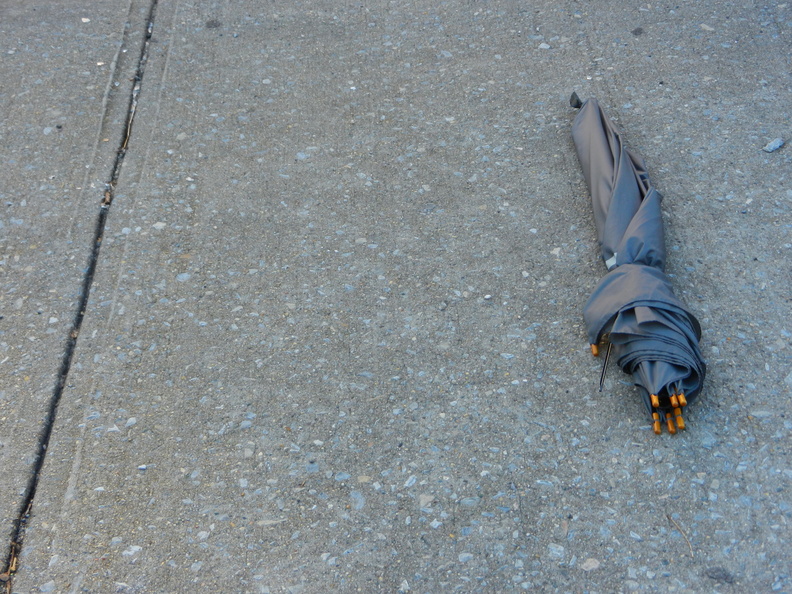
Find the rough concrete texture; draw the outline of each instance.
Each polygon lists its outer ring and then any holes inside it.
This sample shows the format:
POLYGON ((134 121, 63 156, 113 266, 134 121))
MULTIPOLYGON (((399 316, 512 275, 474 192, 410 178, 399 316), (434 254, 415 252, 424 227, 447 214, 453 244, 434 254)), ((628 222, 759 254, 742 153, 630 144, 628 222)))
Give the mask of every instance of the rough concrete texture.
POLYGON ((789 137, 789 37, 792 9, 785 4, 733 6, 724 2, 624 6, 618 2, 442 3, 159 3, 133 134, 108 219, 91 296, 29 521, 12 592, 365 591, 788 591, 790 421, 785 408, 790 394, 790 152, 761 150, 771 139, 789 137), (596 392, 601 363, 589 355, 580 310, 602 273, 588 199, 569 133, 574 112, 566 102, 571 91, 598 97, 646 161, 655 184, 665 197, 669 267, 679 294, 701 318, 710 371, 703 396, 686 414, 688 431, 655 437, 637 393, 620 371, 610 368, 603 393, 596 392))
POLYGON ((140 16, 124 2, 95 1, 88 10, 82 2, 43 2, 11 1, 0 4, 0 70, 3 82, 0 91, 0 177, 0 424, 0 554, 5 561, 14 525, 24 501, 37 456, 38 444, 61 368, 80 297, 104 181, 109 178, 129 96, 127 80, 134 72, 138 56, 129 56, 125 46, 143 33, 137 28, 124 29, 130 18, 140 16))

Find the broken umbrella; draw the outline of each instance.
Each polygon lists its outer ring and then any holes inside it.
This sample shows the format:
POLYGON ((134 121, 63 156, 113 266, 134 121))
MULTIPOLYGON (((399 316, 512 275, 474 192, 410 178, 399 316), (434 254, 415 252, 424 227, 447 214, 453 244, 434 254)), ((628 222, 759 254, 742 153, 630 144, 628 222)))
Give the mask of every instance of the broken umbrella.
POLYGON ((584 308, 584 317, 592 352, 597 355, 599 342, 608 341, 608 359, 612 352, 622 370, 632 376, 641 393, 652 420, 654 432, 660 434, 663 421, 671 434, 686 427, 681 410, 700 394, 705 374, 705 366, 698 344, 701 334, 700 325, 688 308, 675 296, 670 281, 664 272, 665 260, 664 230, 660 205, 662 197, 650 183, 643 160, 624 146, 620 134, 594 98, 583 102, 573 93, 570 104, 579 110, 572 127, 572 135, 591 197, 602 257, 609 272, 599 283, 584 308))

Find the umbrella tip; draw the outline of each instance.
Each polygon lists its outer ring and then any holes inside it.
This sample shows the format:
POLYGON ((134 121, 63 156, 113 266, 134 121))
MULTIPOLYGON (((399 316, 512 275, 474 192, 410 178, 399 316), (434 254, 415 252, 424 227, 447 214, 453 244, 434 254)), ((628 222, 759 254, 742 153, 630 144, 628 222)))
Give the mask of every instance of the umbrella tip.
POLYGON ((686 427, 685 422, 682 416, 681 408, 674 408, 675 421, 677 426, 680 430, 684 430, 686 427))
POLYGON ((580 109, 581 108, 583 104, 578 95, 576 92, 573 92, 570 98, 570 106, 576 109, 580 109))
POLYGON ((677 433, 677 428, 675 424, 674 419, 671 414, 672 413, 666 413, 666 419, 668 432, 673 435, 677 433))
POLYGON ((660 435, 661 433, 661 426, 659 414, 657 412, 653 412, 655 413, 652 413, 653 423, 653 430, 655 434, 660 435))

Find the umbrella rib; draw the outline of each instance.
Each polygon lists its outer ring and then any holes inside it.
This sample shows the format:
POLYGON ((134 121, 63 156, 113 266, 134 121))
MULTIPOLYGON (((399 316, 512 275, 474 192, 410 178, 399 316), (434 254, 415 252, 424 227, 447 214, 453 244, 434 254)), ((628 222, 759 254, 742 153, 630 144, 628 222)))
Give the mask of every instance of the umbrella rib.
POLYGON ((612 342, 609 342, 601 373, 599 385, 599 392, 602 392, 606 373, 607 367, 611 353, 612 346, 612 342))

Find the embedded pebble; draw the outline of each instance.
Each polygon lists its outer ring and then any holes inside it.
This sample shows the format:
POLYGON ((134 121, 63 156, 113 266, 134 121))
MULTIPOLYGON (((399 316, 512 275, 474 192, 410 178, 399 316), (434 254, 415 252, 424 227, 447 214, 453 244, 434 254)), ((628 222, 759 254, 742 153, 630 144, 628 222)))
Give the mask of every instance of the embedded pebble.
POLYGON ((358 491, 353 491, 350 493, 350 497, 352 500, 352 505, 353 509, 357 510, 361 510, 364 508, 366 501, 365 497, 358 491))
POLYGON ((459 562, 464 563, 471 561, 474 557, 474 555, 470 553, 460 553, 458 557, 459 562))
POLYGON ((771 153, 781 148, 786 142, 781 138, 776 138, 764 146, 762 150, 768 153, 771 153))
POLYGON ((735 579, 733 574, 724 568, 715 566, 707 569, 705 573, 706 573, 707 577, 716 581, 727 583, 733 583, 735 579))
POLYGON ((558 559, 564 558, 565 552, 565 547, 560 545, 552 543, 548 545, 548 551, 551 557, 558 559))
POLYGON ((596 559, 592 558, 588 558, 580 565, 581 569, 587 572, 595 570, 600 567, 600 562, 596 559))
POLYGON ((142 546, 133 545, 121 553, 124 556, 132 556, 142 550, 142 546))
POLYGON ((428 494, 420 494, 418 500, 419 504, 419 508, 424 508, 430 506, 435 499, 434 495, 428 494))

